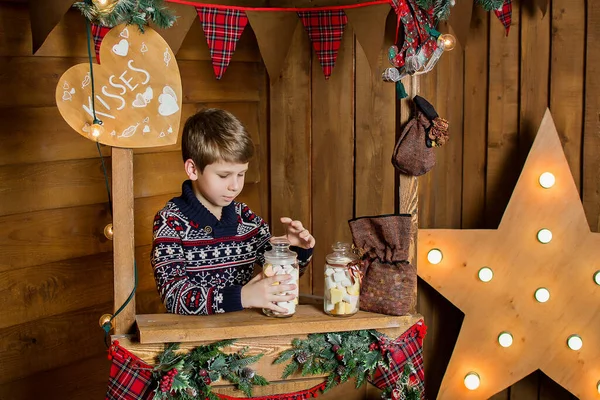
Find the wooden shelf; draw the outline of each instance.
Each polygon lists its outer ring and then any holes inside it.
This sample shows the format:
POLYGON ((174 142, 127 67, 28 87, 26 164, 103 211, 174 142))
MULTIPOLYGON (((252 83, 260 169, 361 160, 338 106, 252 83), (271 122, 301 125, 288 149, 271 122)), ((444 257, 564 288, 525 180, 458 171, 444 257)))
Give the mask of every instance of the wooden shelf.
POLYGON ((323 311, 322 306, 314 305, 299 305, 294 316, 287 318, 275 318, 264 316, 260 310, 250 309, 238 312, 205 316, 186 316, 171 314, 149 314, 136 316, 139 341, 142 344, 181 342, 213 341, 225 339, 259 338, 260 337, 346 331, 366 329, 387 330, 391 328, 395 331, 404 331, 423 317, 419 315, 399 316, 390 316, 360 311, 352 317, 334 317, 326 315, 323 311))

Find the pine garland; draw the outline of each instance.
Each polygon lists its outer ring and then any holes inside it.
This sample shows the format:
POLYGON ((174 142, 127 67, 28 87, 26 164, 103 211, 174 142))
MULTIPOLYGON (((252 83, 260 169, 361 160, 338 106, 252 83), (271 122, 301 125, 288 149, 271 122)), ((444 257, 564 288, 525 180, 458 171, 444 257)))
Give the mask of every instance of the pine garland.
POLYGON ((138 25, 142 32, 149 21, 153 22, 158 28, 169 28, 174 24, 176 17, 172 13, 164 4, 163 0, 114 0, 112 4, 101 10, 91 0, 75 2, 74 6, 79 9, 86 18, 94 23, 111 28, 122 23, 138 25))
POLYGON ((165 349, 157 358, 157 365, 153 370, 153 380, 161 383, 154 391, 154 400, 190 400, 200 398, 214 400, 220 399, 212 392, 210 384, 220 379, 224 379, 232 383, 248 397, 252 397, 252 389, 254 385, 263 386, 270 384, 265 378, 257 374, 249 366, 259 360, 263 355, 246 356, 247 347, 233 354, 224 354, 220 348, 231 346, 236 340, 224 340, 209 345, 199 346, 186 354, 178 353, 179 343, 168 344, 165 349))
POLYGON ((450 14, 450 10, 454 4, 454 0, 416 0, 416 4, 421 8, 427 11, 433 9, 433 15, 435 20, 438 21, 447 20, 450 14))
POLYGON ((476 0, 478 4, 482 6, 486 11, 498 10, 499 9, 503 6, 504 2, 504 0, 476 0))

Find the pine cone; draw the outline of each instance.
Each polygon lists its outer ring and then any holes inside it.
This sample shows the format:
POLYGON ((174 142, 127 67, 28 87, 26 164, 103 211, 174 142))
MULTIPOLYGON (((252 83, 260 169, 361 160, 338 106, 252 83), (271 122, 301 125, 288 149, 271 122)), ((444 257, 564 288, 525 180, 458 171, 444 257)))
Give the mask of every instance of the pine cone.
POLYGON ((346 367, 342 365, 339 365, 336 369, 337 374, 341 376, 342 375, 346 372, 346 367))
POLYGON ((306 352, 302 352, 296 355, 296 361, 300 364, 305 364, 308 359, 308 355, 306 352))
POLYGON ((241 370, 240 374, 243 378, 252 379, 255 375, 255 371, 252 369, 248 367, 246 367, 241 370))
POLYGON ((187 395, 191 396, 192 397, 196 397, 197 395, 197 391, 192 387, 188 387, 185 391, 187 395))

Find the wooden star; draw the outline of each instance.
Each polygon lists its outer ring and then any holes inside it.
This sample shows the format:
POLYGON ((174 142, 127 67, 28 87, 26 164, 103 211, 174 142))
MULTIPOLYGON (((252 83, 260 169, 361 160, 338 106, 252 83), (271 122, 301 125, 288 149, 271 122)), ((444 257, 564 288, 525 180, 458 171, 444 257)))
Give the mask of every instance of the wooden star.
POLYGON ((543 119, 532 147, 498 229, 477 230, 421 229, 418 235, 418 275, 465 313, 460 333, 440 388, 438 399, 486 399, 539 369, 580 399, 599 399, 598 384, 600 380, 600 286, 595 283, 594 275, 600 268, 600 234, 591 232, 549 109, 543 119), (480 386, 473 391, 466 388, 464 378, 471 371, 480 376, 480 386), (546 171, 555 176, 555 183, 550 189, 540 186, 539 177, 546 171), (570 335, 578 335, 584 343, 580 350, 573 350, 566 344, 570 335), (439 265, 428 262, 428 252, 434 248, 442 251, 443 257, 439 265), (514 344, 505 348, 499 344, 498 337, 501 332, 510 332, 514 344), (479 280, 478 273, 483 266, 493 270, 493 278, 488 283, 479 280), (537 301, 534 294, 538 288, 546 288, 551 296, 544 304, 537 301), (551 230, 552 238, 548 244, 541 243, 537 236, 541 228, 551 230))

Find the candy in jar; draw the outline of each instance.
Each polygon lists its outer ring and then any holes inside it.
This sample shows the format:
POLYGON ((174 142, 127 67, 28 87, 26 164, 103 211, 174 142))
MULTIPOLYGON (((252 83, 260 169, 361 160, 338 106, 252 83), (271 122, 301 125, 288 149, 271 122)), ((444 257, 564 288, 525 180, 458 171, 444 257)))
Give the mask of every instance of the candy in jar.
POLYGON ((358 258, 353 252, 350 243, 337 242, 332 246, 333 252, 326 256, 326 263, 324 273, 324 290, 325 294, 324 299, 324 309, 325 313, 335 316, 350 316, 355 314, 359 308, 360 282, 360 272, 358 266, 358 258))
MULTIPOLYGON (((298 302, 299 286, 299 266, 297 260, 297 254, 289 249, 290 242, 283 238, 275 238, 271 240, 272 250, 266 251, 264 256, 265 260, 263 267, 263 276, 268 277, 287 274, 291 275, 291 279, 286 282, 280 282, 283 284, 295 284, 296 288, 294 292, 296 296, 295 299, 288 301, 282 301, 275 303, 280 307, 285 308, 288 312, 282 313, 267 309, 263 309, 263 313, 268 316, 277 317, 290 317, 295 313, 298 302)), ((279 294, 291 294, 291 292, 282 292, 279 294)), ((279 286, 279 281, 274 284, 279 286)))

